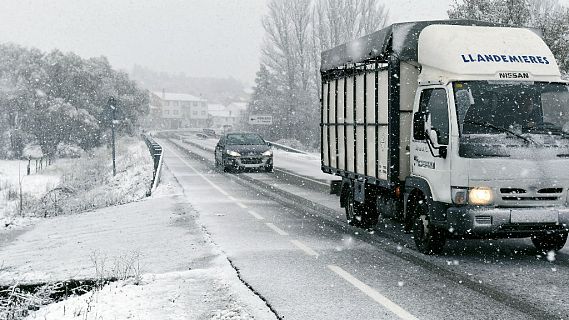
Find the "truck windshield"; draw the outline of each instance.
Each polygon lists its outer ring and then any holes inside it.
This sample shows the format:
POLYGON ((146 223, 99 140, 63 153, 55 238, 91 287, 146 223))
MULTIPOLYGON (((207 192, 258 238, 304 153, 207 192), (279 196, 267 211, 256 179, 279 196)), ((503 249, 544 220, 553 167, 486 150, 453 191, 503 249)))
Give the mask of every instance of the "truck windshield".
POLYGON ((461 135, 468 134, 484 134, 507 133, 520 137, 528 133, 536 134, 565 135, 569 134, 569 85, 562 83, 515 82, 493 81, 470 81, 453 83, 457 116, 461 135))

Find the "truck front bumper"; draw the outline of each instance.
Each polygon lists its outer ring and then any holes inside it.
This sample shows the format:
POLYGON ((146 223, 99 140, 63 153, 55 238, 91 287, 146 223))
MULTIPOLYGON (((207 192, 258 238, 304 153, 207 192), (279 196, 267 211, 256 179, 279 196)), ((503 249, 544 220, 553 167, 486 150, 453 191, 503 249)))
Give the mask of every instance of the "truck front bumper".
POLYGON ((490 208, 471 206, 465 206, 463 207, 452 207, 447 209, 447 216, 446 227, 451 235, 459 237, 472 238, 485 238, 524 237, 551 232, 567 232, 569 227, 569 208, 565 207, 543 207, 521 208, 490 208))

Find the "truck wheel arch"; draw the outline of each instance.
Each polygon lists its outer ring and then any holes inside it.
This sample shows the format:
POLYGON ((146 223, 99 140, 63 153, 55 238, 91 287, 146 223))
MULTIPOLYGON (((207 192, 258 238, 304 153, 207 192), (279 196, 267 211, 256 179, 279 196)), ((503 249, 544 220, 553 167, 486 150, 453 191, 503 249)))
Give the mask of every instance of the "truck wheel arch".
POLYGON ((404 217, 406 222, 407 220, 414 218, 409 216, 412 211, 414 203, 419 196, 426 200, 429 208, 429 216, 432 220, 433 223, 442 227, 446 227, 446 211, 450 205, 446 203, 433 201, 431 187, 427 180, 417 177, 409 177, 406 181, 405 186, 404 217))
POLYGON ((404 207, 404 220, 406 223, 406 228, 412 226, 413 220, 412 214, 413 210, 413 206, 416 205, 419 199, 425 199, 431 209, 433 200, 431 189, 429 183, 425 179, 417 177, 408 177, 405 182, 404 207))

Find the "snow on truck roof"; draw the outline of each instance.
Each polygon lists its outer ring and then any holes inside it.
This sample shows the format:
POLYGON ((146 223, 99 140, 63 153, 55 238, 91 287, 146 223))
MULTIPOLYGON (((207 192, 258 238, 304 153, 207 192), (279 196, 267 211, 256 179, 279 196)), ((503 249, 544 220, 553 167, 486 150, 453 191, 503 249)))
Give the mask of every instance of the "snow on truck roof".
POLYGON ((402 61, 418 61, 419 39, 420 35, 424 29, 432 25, 476 26, 483 27, 494 27, 503 26, 494 23, 472 20, 441 20, 439 21, 426 21, 399 23, 389 26, 381 30, 323 52, 321 56, 321 71, 325 72, 345 65, 349 63, 357 63, 376 58, 387 58, 392 52, 402 61))

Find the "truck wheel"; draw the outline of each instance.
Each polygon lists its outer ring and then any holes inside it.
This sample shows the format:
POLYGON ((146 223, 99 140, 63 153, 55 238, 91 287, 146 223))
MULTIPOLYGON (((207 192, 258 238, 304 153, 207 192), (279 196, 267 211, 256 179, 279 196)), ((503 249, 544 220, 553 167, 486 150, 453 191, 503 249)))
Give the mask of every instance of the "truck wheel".
POLYGON ((361 217, 358 217, 357 214, 360 211, 359 208, 361 204, 357 203, 354 199, 353 193, 350 191, 347 196, 346 205, 345 207, 346 217, 348 224, 352 226, 360 227, 361 223, 361 217))
POLYGON ((568 232, 563 232, 561 233, 556 233, 537 235, 532 237, 531 239, 534 245, 538 250, 542 252, 557 251, 561 250, 565 246, 568 236, 568 232))
POLYGON ((346 213, 346 217, 348 224, 354 226, 362 228, 371 228, 377 224, 378 220, 377 213, 374 207, 375 204, 370 204, 371 201, 366 201, 366 203, 359 203, 355 200, 353 196, 353 192, 350 191, 348 194, 345 209, 346 213))
POLYGON ((424 254, 437 254, 441 253, 445 244, 445 236, 444 231, 434 226, 430 223, 428 206, 425 200, 420 200, 414 207, 414 216, 413 233, 416 246, 419 251, 424 254))

